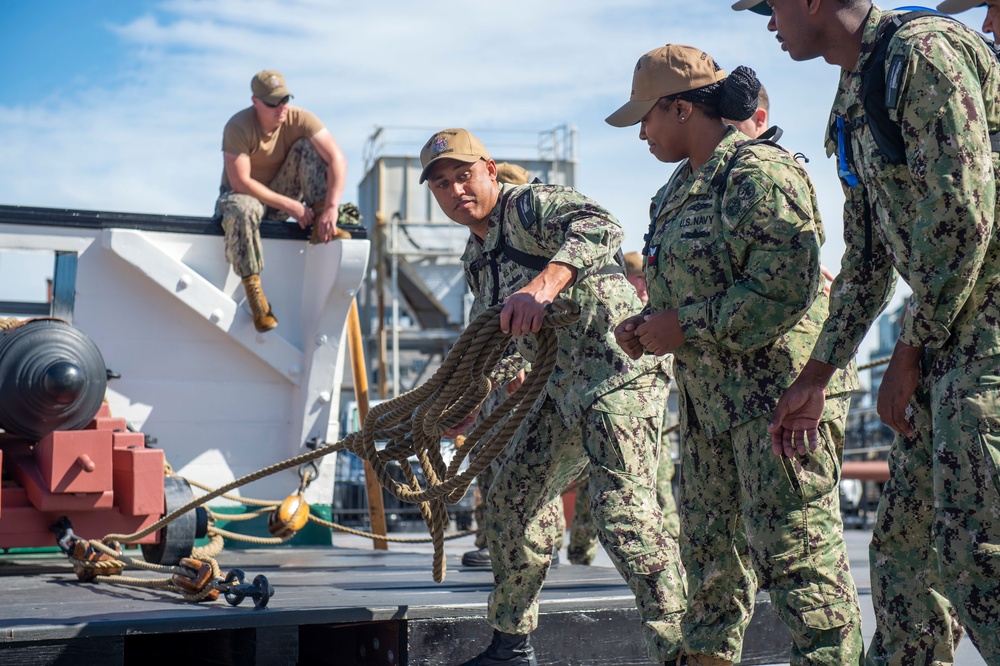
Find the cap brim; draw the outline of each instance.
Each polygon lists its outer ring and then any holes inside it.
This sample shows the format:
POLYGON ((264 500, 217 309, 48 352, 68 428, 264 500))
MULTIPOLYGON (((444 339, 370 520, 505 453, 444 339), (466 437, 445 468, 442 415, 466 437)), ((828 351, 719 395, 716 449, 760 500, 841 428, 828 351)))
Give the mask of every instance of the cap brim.
POLYGON ((936 6, 938 11, 949 14, 958 13, 971 9, 975 7, 984 6, 987 4, 981 0, 945 0, 936 6))
POLYGON ((732 9, 736 11, 747 10, 765 16, 769 16, 773 13, 765 0, 739 0, 732 5, 732 9))
POLYGON ((286 91, 281 94, 274 94, 261 98, 265 102, 269 104, 277 104, 286 98, 292 99, 294 96, 286 91))
POLYGON ((611 125, 617 127, 626 127, 634 125, 640 122, 645 115, 655 106, 659 98, 650 100, 633 100, 628 102, 606 118, 606 122, 611 125))
POLYGON ((418 182, 420 184, 424 183, 427 179, 429 172, 433 167, 436 162, 446 159, 450 159, 467 163, 473 163, 483 158, 479 156, 466 155, 462 154, 443 154, 431 159, 423 169, 418 182))

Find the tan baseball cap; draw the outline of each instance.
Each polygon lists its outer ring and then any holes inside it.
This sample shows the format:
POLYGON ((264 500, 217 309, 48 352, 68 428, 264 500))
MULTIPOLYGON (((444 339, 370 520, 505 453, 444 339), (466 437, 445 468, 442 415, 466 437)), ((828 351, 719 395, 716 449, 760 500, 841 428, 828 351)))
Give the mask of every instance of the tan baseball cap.
POLYGON ((496 177, 498 182, 516 185, 526 184, 530 182, 531 178, 530 172, 523 167, 517 164, 506 162, 501 162, 496 164, 496 177))
POLYGON ((690 46, 669 44, 644 54, 635 65, 630 100, 616 111, 606 118, 606 122, 615 127, 626 127, 638 123, 655 105, 660 98, 700 88, 717 82, 725 78, 727 72, 717 68, 714 59, 698 49, 690 46))
POLYGON ((435 162, 441 159, 453 159, 464 162, 471 163, 481 160, 491 160, 490 155, 480 140, 465 129, 455 128, 440 131, 436 133, 426 142, 421 151, 420 158, 423 169, 420 175, 419 183, 425 182, 430 168, 435 162))
POLYGON ((732 9, 736 11, 745 10, 749 10, 755 13, 768 16, 772 15, 772 11, 765 1, 767 0, 739 0, 732 5, 732 9))
POLYGON ((980 6, 986 6, 987 3, 980 0, 945 0, 937 5, 937 10, 944 13, 951 14, 959 13, 980 6))
POLYGON ((287 97, 292 97, 286 86, 285 80, 282 74, 274 70, 263 70, 254 76, 251 82, 251 89, 254 96, 261 100, 270 104, 276 104, 287 97))
POLYGON ((644 275, 642 257, 640 253, 636 251, 631 251, 624 254, 624 263, 627 276, 640 275, 644 275))

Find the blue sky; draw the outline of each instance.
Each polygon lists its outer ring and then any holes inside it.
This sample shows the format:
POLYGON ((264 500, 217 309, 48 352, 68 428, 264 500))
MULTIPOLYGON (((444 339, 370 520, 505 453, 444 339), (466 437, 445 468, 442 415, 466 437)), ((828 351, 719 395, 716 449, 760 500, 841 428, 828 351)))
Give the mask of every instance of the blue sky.
MULTIPOLYGON (((210 216, 222 170, 221 130, 229 116, 249 104, 251 75, 264 67, 282 70, 298 104, 315 112, 337 138, 349 161, 347 197, 354 200, 363 172, 362 148, 376 126, 426 128, 426 134, 443 127, 464 126, 476 132, 504 129, 539 131, 567 123, 579 128, 579 189, 609 208, 626 226, 626 249, 639 249, 648 219, 648 201, 673 170, 650 155, 634 128, 611 128, 602 120, 628 98, 633 64, 645 52, 668 42, 693 44, 709 53, 727 70, 743 63, 755 69, 772 97, 772 121, 785 129, 783 144, 807 155, 828 233, 822 261, 836 271, 843 251, 840 221, 841 194, 833 163, 825 159, 822 141, 838 71, 824 62, 794 63, 781 51, 761 16, 729 10, 729 3, 716 0, 567 0, 494 2, 443 0, 430 3, 395 0, 340 1, 336 0, 75 0, 6 0, 0 39, 6 58, 0 96, 0 124, 5 130, 0 162, 0 204, 210 216)), ((973 27, 981 26, 982 9, 961 15, 973 27)))
POLYGON ((73 2, 56 1, 44 3, 44 9, 37 3, 15 0, 5 4, 5 17, 0 27, 3 49, 16 63, 16 69, 8 66, 11 76, 7 77, 0 98, 5 105, 17 103, 38 103, 88 81, 100 80, 109 75, 117 75, 118 63, 122 58, 122 45, 108 34, 108 23, 127 21, 141 15, 153 2, 117 2, 112 0, 73 2))

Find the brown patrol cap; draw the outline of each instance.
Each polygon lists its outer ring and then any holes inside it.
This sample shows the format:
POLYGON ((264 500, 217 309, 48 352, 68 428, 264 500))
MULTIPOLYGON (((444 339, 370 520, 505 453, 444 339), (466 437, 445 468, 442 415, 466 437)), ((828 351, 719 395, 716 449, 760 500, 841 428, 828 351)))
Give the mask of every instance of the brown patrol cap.
POLYGON ((496 177, 498 182, 516 185, 526 184, 530 182, 531 178, 530 172, 523 167, 517 164, 506 162, 501 162, 496 164, 496 177))
POLYGON ((277 104, 287 97, 293 97, 288 90, 283 75, 275 70, 263 70, 255 75, 251 82, 251 89, 254 96, 261 100, 270 104, 277 104))
POLYGON ((627 276, 642 275, 644 274, 642 257, 640 253, 636 251, 632 251, 624 254, 624 263, 627 276))
POLYGON ((979 0, 945 0, 937 5, 937 10, 943 13, 950 14, 959 13, 980 6, 985 6, 988 4, 979 0))
POLYGON ((748 10, 761 15, 768 16, 772 15, 772 11, 765 1, 767 0, 739 0, 732 5, 732 9, 736 11, 748 10))
POLYGON ((489 154, 485 147, 479 139, 465 129, 456 128, 442 130, 436 133, 426 142, 421 151, 420 158, 423 169, 420 175, 419 183, 425 182, 430 168, 437 161, 443 159, 452 159, 468 163, 472 163, 482 159, 487 161, 491 159, 489 154))
POLYGON ((638 123, 656 104, 660 98, 678 94, 710 85, 725 78, 727 72, 717 68, 714 60, 699 49, 683 45, 669 44, 644 54, 636 64, 633 77, 630 100, 605 119, 608 124, 618 127, 626 127, 638 123))

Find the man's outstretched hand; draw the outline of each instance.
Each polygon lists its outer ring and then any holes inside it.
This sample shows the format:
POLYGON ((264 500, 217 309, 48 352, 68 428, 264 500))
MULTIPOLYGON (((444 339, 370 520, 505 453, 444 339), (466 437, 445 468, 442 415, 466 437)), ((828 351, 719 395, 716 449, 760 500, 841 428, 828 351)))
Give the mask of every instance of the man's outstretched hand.
POLYGON ((815 450, 818 444, 818 428, 825 406, 825 388, 836 369, 834 366, 810 359, 796 379, 780 398, 768 428, 771 437, 772 449, 775 455, 791 457, 797 454, 804 455, 809 451, 815 450))
POLYGON ((775 455, 791 457, 797 454, 803 455, 809 450, 815 450, 818 444, 818 428, 825 403, 825 391, 821 388, 794 382, 780 398, 768 429, 771 436, 772 449, 775 455))

